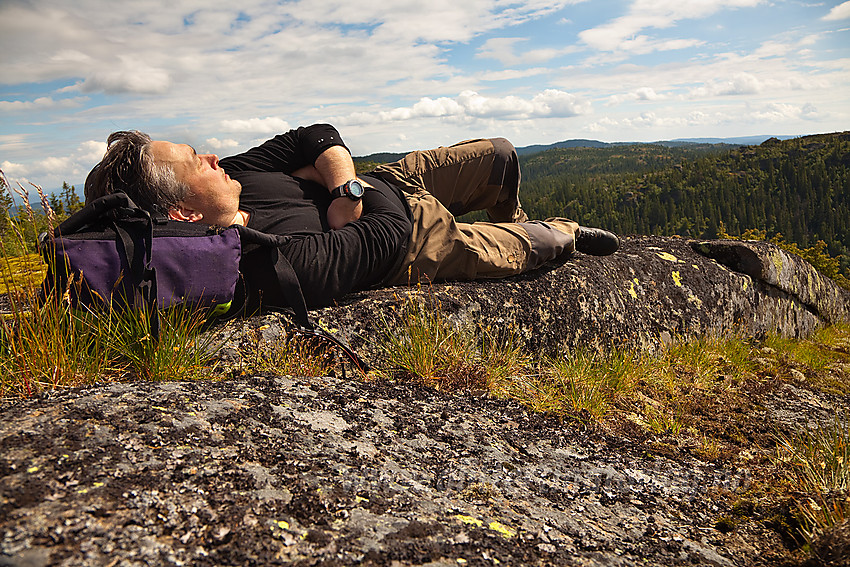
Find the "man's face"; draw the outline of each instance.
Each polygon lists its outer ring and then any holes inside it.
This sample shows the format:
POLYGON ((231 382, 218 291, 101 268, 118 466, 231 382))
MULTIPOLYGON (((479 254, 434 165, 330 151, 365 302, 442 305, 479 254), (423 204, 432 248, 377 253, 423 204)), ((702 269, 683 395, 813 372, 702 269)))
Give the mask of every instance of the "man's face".
POLYGON ((218 157, 213 154, 198 155, 191 146, 184 144, 176 144, 165 141, 153 141, 150 147, 151 155, 157 163, 168 165, 173 169, 178 180, 188 185, 191 192, 172 211, 172 216, 181 220, 200 221, 208 224, 226 226, 233 223, 238 210, 241 187, 240 183, 230 178, 218 164, 218 157))

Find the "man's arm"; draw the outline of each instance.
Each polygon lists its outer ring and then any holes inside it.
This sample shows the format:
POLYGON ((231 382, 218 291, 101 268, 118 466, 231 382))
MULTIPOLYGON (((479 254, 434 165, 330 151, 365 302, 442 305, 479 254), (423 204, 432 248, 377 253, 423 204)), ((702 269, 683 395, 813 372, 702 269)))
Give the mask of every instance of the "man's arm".
MULTIPOLYGON (((346 148, 341 146, 334 146, 324 151, 316 160, 314 168, 321 179, 320 183, 330 191, 352 179, 356 178, 356 171, 350 154, 346 148)), ((340 197, 332 201, 328 209, 327 217, 329 226, 337 231, 347 224, 360 218, 363 210, 362 201, 354 201, 346 197, 340 197)), ((365 186, 369 187, 368 183, 363 182, 365 186)))
POLYGON ((340 146, 344 148, 344 143, 336 129, 329 124, 316 124, 306 127, 300 127, 278 135, 258 146, 236 155, 221 159, 220 164, 225 170, 244 171, 281 172, 292 175, 308 166, 313 166, 320 155, 327 149, 340 146))
POLYGON ((362 218, 340 229, 321 233, 294 237, 282 248, 297 275, 308 306, 313 307, 327 305, 351 291, 367 288, 377 284, 396 268, 400 256, 405 253, 412 226, 402 203, 378 190, 369 190, 362 199, 364 210, 362 218))
MULTIPOLYGON (((327 124, 316 124, 311 126, 298 128, 277 136, 259 146, 238 155, 222 159, 220 164, 227 171, 279 171, 320 184, 330 191, 350 180, 356 178, 356 173, 352 158, 341 137, 334 127, 327 124)), ((334 199, 328 211, 328 221, 331 228, 340 229, 348 223, 358 219, 362 213, 362 203, 346 198, 334 199)))

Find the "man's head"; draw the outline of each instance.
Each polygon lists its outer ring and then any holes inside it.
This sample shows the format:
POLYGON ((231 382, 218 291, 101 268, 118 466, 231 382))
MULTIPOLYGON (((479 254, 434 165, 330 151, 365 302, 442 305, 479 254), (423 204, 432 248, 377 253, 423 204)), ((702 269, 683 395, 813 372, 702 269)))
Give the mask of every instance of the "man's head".
POLYGON ((237 212, 241 185, 228 177, 219 166, 217 156, 210 154, 199 156, 191 146, 153 140, 146 134, 136 131, 114 133, 109 136, 107 152, 101 162, 90 172, 85 185, 86 202, 109 193, 124 191, 141 207, 151 212, 167 214, 176 219, 224 225, 231 224, 237 212))
POLYGON ((201 222, 226 226, 233 223, 238 211, 241 186, 239 182, 231 179, 219 165, 217 156, 213 154, 197 154, 192 146, 164 141, 152 141, 149 147, 149 152, 157 165, 164 166, 171 170, 179 182, 188 186, 189 190, 169 211, 172 218, 194 222, 201 222))

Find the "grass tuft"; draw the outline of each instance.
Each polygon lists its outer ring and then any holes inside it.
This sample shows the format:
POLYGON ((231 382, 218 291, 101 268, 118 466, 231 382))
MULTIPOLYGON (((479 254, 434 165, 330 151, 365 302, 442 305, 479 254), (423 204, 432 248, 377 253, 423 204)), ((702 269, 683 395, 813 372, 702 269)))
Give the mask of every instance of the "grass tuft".
POLYGON ((797 506, 800 514, 803 534, 809 542, 819 535, 850 517, 850 413, 836 416, 832 423, 813 429, 805 429, 791 436, 781 435, 777 436, 777 450, 776 463, 795 492, 800 495, 797 499, 797 506))
MULTIPOLYGON (((396 322, 392 323, 386 319, 382 320, 383 338, 379 346, 383 356, 384 367, 379 373, 388 377, 421 381, 441 391, 449 392, 486 390, 491 380, 473 329, 456 328, 443 316, 438 301, 432 296, 421 300, 422 293, 408 295, 396 308, 396 322)), ((497 372, 503 373, 508 361, 501 360, 490 347, 491 359, 498 362, 497 372)))
POLYGON ((289 376, 326 376, 336 371, 340 363, 338 356, 327 344, 320 343, 317 339, 309 340, 304 340, 296 335, 289 335, 280 340, 270 341, 260 339, 253 354, 254 361, 251 369, 289 376))

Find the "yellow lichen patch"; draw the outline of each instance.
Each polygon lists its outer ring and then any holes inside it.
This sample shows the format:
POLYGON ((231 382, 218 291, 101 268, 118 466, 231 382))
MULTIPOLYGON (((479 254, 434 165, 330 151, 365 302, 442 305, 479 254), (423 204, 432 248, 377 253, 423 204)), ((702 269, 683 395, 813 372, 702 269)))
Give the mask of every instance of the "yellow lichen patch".
POLYGON ((461 514, 458 514, 453 517, 465 524, 472 525, 479 527, 483 525, 482 521, 474 517, 461 514))
POLYGON ((277 522, 277 526, 281 529, 283 529, 287 530, 290 528, 290 524, 283 520, 281 520, 277 522))
POLYGON ((635 289, 635 283, 631 282, 630 288, 628 291, 629 295, 630 295, 635 299, 637 299, 637 293, 635 289))
POLYGON ((771 259, 778 274, 782 271, 784 264, 780 252, 776 252, 771 254, 771 259))
POLYGON ((678 262, 678 258, 671 254, 666 252, 659 252, 657 253, 656 253, 658 257, 664 260, 676 263, 678 262))
POLYGON ((681 287, 682 286, 680 273, 679 271, 673 271, 671 275, 675 285, 679 287, 681 287))
POLYGON ((701 309, 703 304, 702 300, 696 296, 692 295, 688 297, 687 301, 694 304, 698 309, 701 309))
POLYGON ((503 535, 504 537, 509 538, 516 536, 516 531, 509 527, 496 521, 494 521, 489 524, 490 529, 499 533, 503 535))

